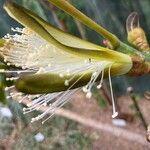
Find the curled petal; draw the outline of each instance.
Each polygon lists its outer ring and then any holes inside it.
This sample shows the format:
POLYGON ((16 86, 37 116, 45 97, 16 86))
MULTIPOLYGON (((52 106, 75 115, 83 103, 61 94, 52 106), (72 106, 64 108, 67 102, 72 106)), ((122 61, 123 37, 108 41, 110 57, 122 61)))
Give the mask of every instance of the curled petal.
POLYGON ((137 12, 132 12, 128 17, 126 22, 126 26, 127 32, 130 32, 131 31, 135 28, 139 28, 140 27, 139 20, 139 16, 137 12))

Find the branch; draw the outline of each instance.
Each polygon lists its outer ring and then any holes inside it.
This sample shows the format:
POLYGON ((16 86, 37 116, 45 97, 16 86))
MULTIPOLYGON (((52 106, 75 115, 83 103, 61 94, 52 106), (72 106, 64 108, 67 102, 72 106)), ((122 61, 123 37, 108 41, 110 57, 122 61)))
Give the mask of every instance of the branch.
POLYGON ((132 101, 136 111, 136 113, 141 121, 142 124, 146 131, 147 129, 147 124, 145 119, 141 111, 137 101, 136 96, 134 93, 134 91, 132 87, 128 87, 130 88, 127 88, 127 91, 130 97, 130 98, 132 101))

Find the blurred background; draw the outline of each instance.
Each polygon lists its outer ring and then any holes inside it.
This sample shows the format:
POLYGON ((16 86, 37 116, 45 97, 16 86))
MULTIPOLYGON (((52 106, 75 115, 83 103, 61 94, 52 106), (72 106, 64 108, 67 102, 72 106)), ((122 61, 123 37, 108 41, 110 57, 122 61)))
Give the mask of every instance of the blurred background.
MULTIPOLYGON (((136 148, 136 144, 122 140, 121 137, 118 139, 114 138, 107 133, 98 131, 90 128, 85 127, 76 122, 76 120, 72 121, 64 117, 56 116, 43 125, 39 122, 32 124, 30 124, 31 117, 35 114, 24 115, 22 111, 23 106, 14 100, 6 100, 4 97, 5 95, 3 90, 5 77, 1 74, 0 78, 1 82, 0 87, 1 92, 0 117, 0 149, 9 150, 9 149, 20 150, 71 150, 105 150, 118 149, 123 145, 125 149, 134 149, 139 150, 148 148, 139 144, 136 148)), ((113 84, 113 88, 116 98, 119 111, 120 109, 121 114, 116 123, 112 122, 111 117, 111 106, 108 82, 106 79, 103 89, 99 91, 95 88, 92 89, 94 94, 92 100, 87 100, 82 92, 79 93, 73 97, 71 103, 65 106, 65 109, 78 113, 86 118, 89 117, 111 125, 114 125, 125 128, 129 130, 135 129, 140 134, 145 133, 145 124, 148 124, 149 114, 148 107, 149 101, 143 98, 144 93, 150 90, 150 79, 148 75, 143 75, 145 76, 135 77, 121 76, 112 78, 113 84), (133 87, 134 91, 134 97, 127 95, 126 91, 129 86, 133 87), (138 110, 139 106, 141 110, 138 110)), ((119 37, 123 41, 127 43, 126 20, 129 14, 134 11, 138 12, 140 19, 140 24, 145 31, 148 39, 150 42, 150 21, 149 17, 150 11, 150 0, 122 0, 118 1, 114 0, 69 0, 73 5, 95 21, 119 37)), ((59 28, 67 32, 92 42, 98 44, 103 45, 103 40, 99 35, 65 13, 52 5, 48 4, 46 0, 11 0, 33 11, 41 17, 59 28)), ((3 7, 5 0, 0 0, 0 37, 2 37, 8 33, 12 33, 11 27, 23 27, 8 16, 3 7)))

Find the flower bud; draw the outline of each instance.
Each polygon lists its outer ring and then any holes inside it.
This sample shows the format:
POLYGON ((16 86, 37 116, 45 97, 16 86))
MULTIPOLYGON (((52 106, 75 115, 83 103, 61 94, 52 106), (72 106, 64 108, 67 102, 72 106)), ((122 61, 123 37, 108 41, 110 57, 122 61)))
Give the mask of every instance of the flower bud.
POLYGON ((139 28, 134 28, 134 29, 128 32, 128 41, 140 50, 145 51, 149 50, 150 48, 146 38, 144 30, 142 28, 138 27, 139 28))
POLYGON ((136 47, 140 50, 142 51, 146 51, 150 49, 149 44, 148 44, 144 30, 140 27, 139 21, 139 17, 137 13, 138 12, 132 12, 128 17, 126 22, 126 26, 128 34, 128 38, 127 36, 129 43, 130 43, 136 47))

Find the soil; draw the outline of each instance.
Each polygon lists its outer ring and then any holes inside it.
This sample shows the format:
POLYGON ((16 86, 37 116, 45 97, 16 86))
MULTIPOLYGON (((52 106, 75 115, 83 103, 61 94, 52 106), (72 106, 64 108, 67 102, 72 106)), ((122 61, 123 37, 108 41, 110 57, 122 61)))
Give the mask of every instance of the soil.
MULTIPOLYGON (((92 150, 142 150, 146 150, 150 149, 138 143, 133 142, 126 140, 121 137, 118 138, 108 133, 102 131, 98 131, 94 129, 79 125, 79 128, 83 131, 90 136, 93 142, 92 150)), ((112 125, 112 117, 111 119, 112 111, 112 106, 108 105, 107 106, 106 108, 100 108, 100 106, 98 106, 97 102, 94 98, 90 99, 86 99, 84 92, 80 92, 75 95, 74 96, 72 101, 71 102, 73 107, 72 108, 73 111, 78 113, 86 117, 95 119, 96 120, 101 122, 108 123, 112 125)), ((125 118, 129 121, 127 121, 127 125, 124 127, 118 127, 120 128, 124 128, 136 133, 142 134, 146 135, 146 131, 143 126, 139 118, 135 115, 135 111, 132 106, 133 105, 132 101, 129 96, 122 96, 117 98, 119 109, 121 113, 125 113, 132 118, 133 116, 133 119, 128 119, 129 117, 125 118)), ((147 123, 149 123, 150 121, 150 105, 150 101, 147 100, 143 98, 138 101, 138 103, 147 123)))

